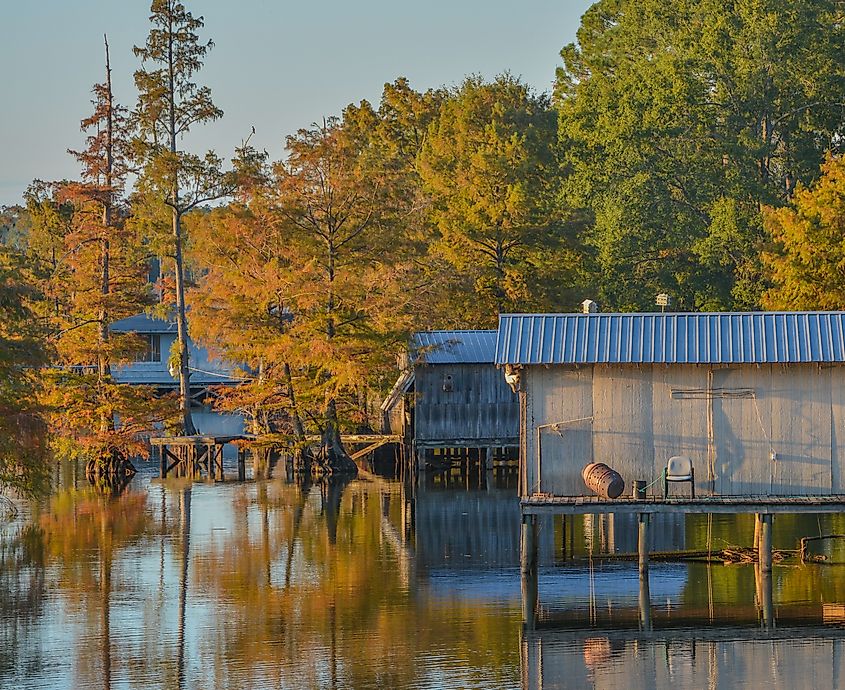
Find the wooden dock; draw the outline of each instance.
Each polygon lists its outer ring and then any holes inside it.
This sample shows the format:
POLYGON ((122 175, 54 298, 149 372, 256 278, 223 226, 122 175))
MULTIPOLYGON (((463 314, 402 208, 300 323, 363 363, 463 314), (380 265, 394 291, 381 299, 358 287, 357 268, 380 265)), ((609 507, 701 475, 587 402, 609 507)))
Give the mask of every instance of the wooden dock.
POLYGON ((845 495, 755 496, 707 496, 698 498, 680 497, 635 499, 631 498, 607 499, 596 496, 565 497, 535 494, 521 500, 523 515, 557 514, 568 515, 603 513, 635 513, 658 514, 712 513, 731 514, 836 513, 845 512, 845 495))
MULTIPOLYGON (((238 481, 245 481, 245 466, 246 454, 249 447, 268 448, 288 448, 291 442, 291 436, 279 434, 268 434, 259 436, 248 434, 222 436, 204 435, 162 437, 150 438, 150 445, 160 448, 160 478, 165 479, 172 471, 176 476, 195 478, 205 476, 208 480, 225 481, 223 465, 223 447, 230 442, 237 447, 238 481)), ((402 437, 397 435, 371 434, 341 434, 341 441, 351 449, 354 446, 364 446, 350 452, 351 460, 356 461, 377 449, 389 443, 402 443, 402 437)), ((305 441, 316 444, 322 440, 319 435, 307 435, 305 441)))
MULTIPOLYGON (((172 471, 179 477, 197 478, 202 476, 203 470, 207 479, 218 481, 225 481, 223 462, 223 447, 228 443, 243 440, 243 435, 216 436, 208 435, 193 435, 191 436, 163 437, 150 437, 150 445, 160 448, 160 478, 165 479, 172 471)), ((245 478, 245 452, 238 448, 238 480, 242 482, 245 478)))
POLYGON ((845 513, 845 495, 839 494, 786 496, 756 495, 713 495, 701 497, 635 498, 608 499, 595 496, 558 496, 536 493, 523 498, 520 503, 522 515, 520 555, 523 598, 523 621, 533 627, 538 609, 537 601, 538 579, 537 557, 538 545, 538 517, 542 515, 568 515, 614 513, 631 513, 637 515, 637 553, 641 588, 640 625, 645 629, 652 629, 651 610, 648 592, 651 516, 655 514, 717 513, 724 514, 755 514, 755 533, 752 553, 756 552, 755 570, 758 576, 758 595, 762 603, 762 621, 767 629, 773 624, 772 592, 771 575, 773 563, 772 535, 774 515, 779 514, 816 513, 845 513))

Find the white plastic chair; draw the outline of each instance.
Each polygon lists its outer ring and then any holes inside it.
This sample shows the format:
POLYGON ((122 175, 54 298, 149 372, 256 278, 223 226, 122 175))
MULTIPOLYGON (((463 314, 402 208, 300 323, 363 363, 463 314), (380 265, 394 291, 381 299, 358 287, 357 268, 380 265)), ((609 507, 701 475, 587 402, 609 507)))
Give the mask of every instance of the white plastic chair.
POLYGON ((669 459, 666 467, 663 471, 663 490, 664 499, 668 497, 668 492, 669 482, 689 482, 691 487, 691 497, 695 499, 694 473, 694 469, 692 461, 689 457, 683 456, 674 456, 669 459))

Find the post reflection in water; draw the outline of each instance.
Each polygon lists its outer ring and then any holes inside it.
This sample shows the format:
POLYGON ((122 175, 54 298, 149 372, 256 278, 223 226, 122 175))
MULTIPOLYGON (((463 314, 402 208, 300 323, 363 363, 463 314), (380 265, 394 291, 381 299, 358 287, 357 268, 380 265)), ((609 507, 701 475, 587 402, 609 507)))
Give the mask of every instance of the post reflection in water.
MULTIPOLYGON (((469 482, 433 477, 418 487, 369 475, 351 482, 296 484, 276 470, 277 478, 217 484, 151 481, 152 469, 117 497, 98 496, 63 467, 57 492, 25 518, 0 530, 0 687, 31 688, 633 688, 687 688, 780 687, 794 689, 812 668, 816 687, 843 687, 842 631, 845 620, 845 567, 834 565, 776 566, 770 575, 749 566, 651 561, 642 578, 636 561, 607 557, 637 548, 636 517, 543 519, 537 521, 538 565, 522 575, 519 557, 520 510, 508 478, 482 476, 469 482)), ((649 528, 655 550, 703 548, 706 521, 654 521, 649 528)), ((845 522, 837 516, 810 521, 779 519, 773 538, 783 547, 812 532, 845 533, 845 522)), ((714 541, 750 544, 754 523, 720 518, 711 524, 714 541)))

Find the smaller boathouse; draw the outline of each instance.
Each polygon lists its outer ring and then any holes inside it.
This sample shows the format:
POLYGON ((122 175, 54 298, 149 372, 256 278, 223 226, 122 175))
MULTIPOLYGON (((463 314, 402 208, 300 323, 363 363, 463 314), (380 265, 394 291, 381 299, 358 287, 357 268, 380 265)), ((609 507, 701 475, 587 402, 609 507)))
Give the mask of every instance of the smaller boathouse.
POLYGON ((519 440, 519 411, 517 397, 495 366, 497 330, 450 330, 418 332, 414 335, 399 378, 381 407, 384 433, 401 435, 414 450, 414 458, 418 469, 422 470, 451 456, 484 462, 489 470, 497 458, 515 458, 519 440))

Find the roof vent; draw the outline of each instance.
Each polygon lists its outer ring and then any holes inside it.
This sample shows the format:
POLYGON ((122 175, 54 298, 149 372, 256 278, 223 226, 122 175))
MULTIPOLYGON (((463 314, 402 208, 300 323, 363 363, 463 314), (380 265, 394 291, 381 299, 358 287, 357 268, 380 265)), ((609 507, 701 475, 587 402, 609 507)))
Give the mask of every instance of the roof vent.
POLYGON ((586 314, 597 313, 598 311, 598 304, 594 301, 590 299, 585 299, 581 304, 582 312, 586 314))

